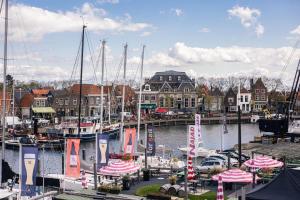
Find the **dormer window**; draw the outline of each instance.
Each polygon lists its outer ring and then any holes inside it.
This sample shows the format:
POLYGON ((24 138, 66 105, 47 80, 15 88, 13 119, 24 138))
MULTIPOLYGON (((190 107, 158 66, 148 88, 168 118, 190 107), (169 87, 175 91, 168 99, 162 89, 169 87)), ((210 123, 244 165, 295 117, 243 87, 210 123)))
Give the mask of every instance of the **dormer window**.
POLYGON ((147 84, 145 86, 145 91, 150 91, 150 86, 151 85, 147 84))
POLYGON ((169 81, 172 81, 172 76, 167 77, 169 78, 169 81))
POLYGON ((160 81, 163 81, 163 76, 160 76, 160 81))
POLYGON ((181 81, 181 76, 178 76, 178 81, 181 81))
POLYGON ((184 88, 184 92, 189 92, 190 91, 189 88, 184 88))

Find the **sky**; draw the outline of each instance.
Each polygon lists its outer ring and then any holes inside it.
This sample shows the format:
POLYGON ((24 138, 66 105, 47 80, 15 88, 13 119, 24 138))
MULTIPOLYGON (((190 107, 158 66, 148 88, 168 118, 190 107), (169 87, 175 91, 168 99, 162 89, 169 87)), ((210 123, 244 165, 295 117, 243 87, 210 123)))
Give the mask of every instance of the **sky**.
MULTIPOLYGON (((120 66, 123 57, 124 45, 128 43, 127 68, 126 78, 138 78, 142 46, 145 45, 144 76, 149 77, 157 71, 173 70, 184 71, 192 77, 215 77, 247 75, 248 76, 265 75, 290 81, 294 75, 298 60, 300 56, 300 44, 296 45, 300 37, 300 0, 279 0, 275 1, 265 0, 163 0, 96 0, 92 1, 72 0, 65 1, 57 0, 9 0, 8 59, 8 73, 12 74, 17 80, 27 81, 31 80, 44 81, 79 79, 78 63, 76 57, 80 41, 82 27, 83 23, 87 26, 85 48, 83 78, 85 82, 99 83, 101 72, 98 60, 102 40, 106 40, 106 59, 105 80, 111 81, 120 80, 123 72, 120 66)), ((4 12, 2 9, 0 21, 0 57, 3 58, 4 12)), ((3 59, 1 59, 0 67, 2 68, 3 59)))

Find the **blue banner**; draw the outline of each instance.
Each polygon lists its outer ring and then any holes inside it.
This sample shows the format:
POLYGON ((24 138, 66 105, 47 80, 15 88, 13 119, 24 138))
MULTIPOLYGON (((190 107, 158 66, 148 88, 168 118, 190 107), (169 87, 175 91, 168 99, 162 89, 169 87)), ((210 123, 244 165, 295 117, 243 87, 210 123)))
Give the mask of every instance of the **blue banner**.
POLYGON ((97 144, 98 148, 97 147, 98 153, 98 170, 102 167, 107 165, 108 164, 109 156, 109 135, 107 134, 98 134, 98 140, 97 144))
POLYGON ((36 180, 38 164, 38 148, 36 147, 23 147, 22 145, 21 150, 22 153, 21 162, 22 169, 21 174, 21 196, 29 196, 31 197, 36 195, 36 180))
POLYGON ((146 145, 147 149, 147 155, 151 156, 155 156, 156 150, 155 141, 155 137, 153 129, 154 128, 150 125, 148 125, 147 132, 147 145, 146 143, 147 147, 146 145))

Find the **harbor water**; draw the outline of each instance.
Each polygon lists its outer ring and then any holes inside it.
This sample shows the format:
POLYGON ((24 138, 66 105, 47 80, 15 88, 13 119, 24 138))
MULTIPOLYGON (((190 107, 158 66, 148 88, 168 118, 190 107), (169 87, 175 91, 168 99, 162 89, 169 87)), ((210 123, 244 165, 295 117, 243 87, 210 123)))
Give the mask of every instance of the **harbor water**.
MULTIPOLYGON (((228 130, 228 134, 224 134, 223 133, 222 125, 202 125, 202 135, 203 147, 210 149, 221 149, 221 134, 223 134, 223 146, 224 149, 232 148, 237 143, 238 139, 238 128, 237 124, 231 124, 227 126, 228 130)), ((177 148, 180 147, 186 146, 187 142, 187 126, 174 126, 170 127, 154 127, 156 145, 165 145, 165 149, 170 149, 169 156, 175 156, 179 157, 183 155, 181 155, 177 148)), ((52 173, 62 173, 62 158, 63 150, 59 151, 55 150, 49 150, 45 151, 45 159, 43 160, 43 154, 41 149, 39 155, 39 168, 43 169, 43 162, 45 163, 45 174, 52 173)), ((254 139, 254 136, 259 136, 260 134, 257 124, 242 124, 242 143, 246 143, 254 139)), ((5 155, 5 160, 8 161, 10 165, 15 172, 19 171, 19 150, 11 150, 7 149, 5 155)), ((80 144, 81 152, 84 148, 87 162, 91 162, 95 154, 95 142, 85 142, 80 144)), ((118 153, 120 148, 120 144, 119 140, 111 140, 109 144, 110 153, 118 153)), ((141 130, 140 138, 144 144, 145 136, 145 131, 141 130)), ((41 169, 40 172, 42 174, 41 169)))

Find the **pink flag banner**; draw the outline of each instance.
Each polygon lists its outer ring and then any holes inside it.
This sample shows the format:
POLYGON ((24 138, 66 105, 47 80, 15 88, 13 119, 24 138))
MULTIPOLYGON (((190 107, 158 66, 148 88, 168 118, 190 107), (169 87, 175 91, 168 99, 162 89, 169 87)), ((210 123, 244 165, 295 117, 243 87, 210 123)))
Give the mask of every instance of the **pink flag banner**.
POLYGON ((188 154, 187 152, 188 156, 189 156, 193 158, 197 156, 196 153, 197 153, 198 141, 198 136, 195 131, 195 126, 193 125, 189 125, 188 128, 188 154))
POLYGON ((201 115, 199 114, 195 114, 195 127, 196 133, 198 137, 198 142, 201 142, 202 140, 201 125, 201 115))

